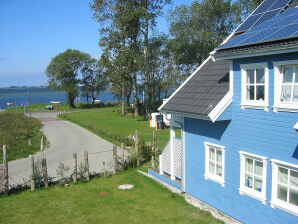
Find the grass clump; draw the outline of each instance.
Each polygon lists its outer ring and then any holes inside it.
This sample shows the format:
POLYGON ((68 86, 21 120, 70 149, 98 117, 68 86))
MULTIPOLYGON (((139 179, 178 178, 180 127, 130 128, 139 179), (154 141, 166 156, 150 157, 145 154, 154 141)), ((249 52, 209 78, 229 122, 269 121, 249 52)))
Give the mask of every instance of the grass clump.
MULTIPOLYGON (((21 113, 1 112, 0 115, 0 144, 1 148, 0 153, 0 162, 2 162, 3 151, 2 150, 2 145, 7 145, 7 153, 9 161, 17 159, 26 157, 40 150, 40 144, 41 138, 44 134, 40 131, 41 125, 40 121, 34 118, 29 119, 29 117, 25 116, 21 113)), ((44 140, 46 143, 46 139, 44 135, 44 140)))

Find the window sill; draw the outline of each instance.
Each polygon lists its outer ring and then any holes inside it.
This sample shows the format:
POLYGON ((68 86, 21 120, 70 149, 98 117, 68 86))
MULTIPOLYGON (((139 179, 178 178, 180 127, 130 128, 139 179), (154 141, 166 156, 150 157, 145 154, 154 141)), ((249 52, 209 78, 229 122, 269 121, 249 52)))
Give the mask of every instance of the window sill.
POLYGON ((298 112, 298 106, 295 106, 287 104, 288 105, 284 105, 278 104, 280 105, 275 105, 272 107, 274 112, 276 113, 280 111, 285 112, 298 112))
POLYGON ((268 105, 264 104, 259 104, 261 105, 255 104, 248 104, 244 103, 240 105, 242 110, 247 109, 256 109, 263 110, 267 112, 269 111, 268 109, 268 105))
POLYGON ((221 184, 222 187, 225 187, 225 183, 223 179, 221 178, 219 178, 216 176, 208 174, 205 174, 204 176, 206 180, 210 180, 215 182, 219 184, 221 184))
POLYGON ((262 202, 262 204, 266 205, 264 204, 266 204, 266 199, 262 194, 261 192, 257 192, 248 188, 244 187, 240 187, 242 188, 239 188, 239 194, 242 195, 246 195, 262 202))
POLYGON ((276 200, 272 200, 271 199, 270 204, 272 208, 277 208, 292 214, 298 216, 298 206, 292 205, 284 202, 277 199, 276 200))

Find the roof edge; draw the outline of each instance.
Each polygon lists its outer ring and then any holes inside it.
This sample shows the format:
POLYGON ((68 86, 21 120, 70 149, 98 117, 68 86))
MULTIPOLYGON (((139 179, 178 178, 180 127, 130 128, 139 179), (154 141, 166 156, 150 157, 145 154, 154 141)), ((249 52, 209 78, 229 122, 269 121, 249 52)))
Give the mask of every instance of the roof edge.
POLYGON ((215 107, 208 115, 208 116, 213 123, 217 120, 220 116, 227 108, 232 102, 233 96, 233 91, 229 90, 229 91, 221 100, 215 107))
POLYGON ((254 49, 255 50, 249 50, 241 52, 234 53, 230 52, 220 55, 217 55, 216 52, 211 56, 216 60, 229 60, 241 58, 253 57, 260 56, 277 54, 286 53, 297 52, 298 50, 298 46, 296 45, 292 45, 294 46, 276 47, 270 47, 266 49, 262 49, 258 50, 254 49))

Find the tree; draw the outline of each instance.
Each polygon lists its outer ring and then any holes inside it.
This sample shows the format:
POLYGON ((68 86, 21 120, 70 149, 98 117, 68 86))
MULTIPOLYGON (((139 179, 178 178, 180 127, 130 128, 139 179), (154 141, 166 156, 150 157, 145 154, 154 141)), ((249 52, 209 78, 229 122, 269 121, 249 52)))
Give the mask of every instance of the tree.
POLYGON ((170 33, 172 38, 170 39, 171 51, 174 57, 175 63, 180 69, 182 74, 189 75, 202 61, 208 57, 209 53, 223 41, 232 31, 237 26, 239 19, 237 8, 238 5, 230 0, 202 0, 201 2, 195 1, 189 6, 183 5, 177 7, 169 13, 168 18, 170 22, 170 33))
POLYGON ((86 61, 83 67, 82 68, 82 79, 81 83, 83 84, 83 88, 88 103, 88 97, 90 96, 92 100, 92 104, 94 104, 97 96, 105 90, 106 90, 109 82, 105 74, 104 73, 104 68, 102 63, 93 58, 89 59, 91 60, 86 61))
POLYGON ((84 53, 77 50, 68 49, 64 52, 59 54, 52 59, 46 70, 46 73, 48 77, 48 86, 56 89, 66 91, 67 95, 68 102, 71 108, 75 108, 74 101, 78 94, 78 85, 80 81, 79 76, 80 72, 86 61, 90 60, 90 55, 84 53))

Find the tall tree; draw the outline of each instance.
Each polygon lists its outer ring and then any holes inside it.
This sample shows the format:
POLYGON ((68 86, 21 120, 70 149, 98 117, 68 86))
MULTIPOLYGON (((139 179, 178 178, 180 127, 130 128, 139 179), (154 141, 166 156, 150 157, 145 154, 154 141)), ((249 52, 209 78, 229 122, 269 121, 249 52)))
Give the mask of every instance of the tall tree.
POLYGON ((241 16, 241 20, 245 19, 249 14, 253 12, 253 10, 257 8, 263 1, 264 0, 238 0, 237 2, 240 18, 241 16))
POLYGON ((80 81, 79 76, 80 72, 86 61, 90 60, 90 55, 84 53, 77 50, 68 49, 64 52, 59 54, 52 59, 46 70, 46 73, 48 77, 48 86, 56 89, 66 91, 68 98, 68 102, 71 108, 75 108, 74 101, 78 94, 78 85, 80 81))
POLYGON ((177 7, 169 13, 168 18, 170 22, 171 45, 171 49, 175 62, 180 68, 183 74, 189 75, 192 70, 202 63, 203 60, 208 57, 209 53, 222 42, 239 22, 237 7, 238 5, 230 0, 202 0, 201 2, 195 1, 189 6, 183 5, 177 7))
POLYGON ((108 78, 105 76, 104 72, 104 68, 102 63, 93 58, 89 59, 91 60, 86 61, 86 62, 82 68, 82 81, 81 81, 83 85, 87 99, 88 101, 88 96, 90 96, 92 100, 92 104, 94 104, 97 96, 105 90, 107 89, 108 82, 108 78))

